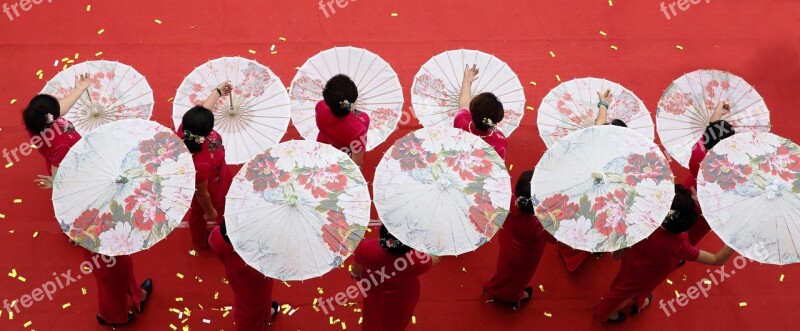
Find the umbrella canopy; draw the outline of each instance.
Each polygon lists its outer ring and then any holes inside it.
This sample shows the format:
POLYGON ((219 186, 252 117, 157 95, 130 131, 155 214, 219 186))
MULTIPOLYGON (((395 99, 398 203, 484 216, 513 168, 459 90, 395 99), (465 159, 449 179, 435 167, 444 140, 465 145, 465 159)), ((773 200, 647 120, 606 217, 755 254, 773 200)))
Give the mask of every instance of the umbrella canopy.
POLYGON ((248 264, 268 277, 283 280, 303 280, 320 276, 341 265, 362 239, 369 221, 371 203, 367 184, 358 167, 346 154, 329 145, 308 141, 289 141, 273 146, 255 157, 235 178, 226 199, 226 218, 227 232, 235 249, 248 264))
POLYGON ((231 164, 241 164, 249 161, 252 157, 280 141, 288 128, 290 113, 289 99, 286 88, 277 76, 267 67, 255 61, 239 57, 222 57, 208 62, 194 69, 182 82, 173 101, 173 119, 176 129, 180 126, 183 116, 190 108, 202 104, 211 93, 221 84, 230 80, 233 87, 230 97, 221 97, 213 109, 215 120, 214 129, 221 134, 226 151, 226 163, 231 164))
POLYGON ((505 109, 504 119, 498 124, 498 129, 508 137, 519 126, 524 114, 525 104, 525 97, 521 82, 515 73, 506 63, 494 56, 475 50, 468 50, 462 49, 443 52, 433 57, 422 66, 414 79, 411 94, 413 108, 416 116, 425 127, 438 126, 447 126, 452 127, 455 115, 459 110, 459 98, 463 76, 465 66, 476 64, 480 71, 480 77, 472 86, 473 96, 487 91, 495 94, 502 103, 505 109))
POLYGON ((154 102, 152 90, 144 76, 131 67, 118 62, 101 60, 80 63, 60 72, 48 82, 40 93, 51 95, 61 100, 74 90, 76 76, 88 73, 90 80, 90 88, 81 97, 64 117, 73 123, 76 129, 81 135, 85 135, 92 130, 104 124, 123 119, 149 119, 152 113, 154 102))
POLYGON ((101 126, 86 135, 72 147, 62 162, 54 179, 52 198, 56 216, 63 230, 71 239, 90 251, 111 256, 127 255, 150 248, 164 238, 178 225, 189 208, 195 191, 195 170, 191 155, 182 141, 169 129, 155 122, 136 119, 118 121, 101 126))
POLYGON ((659 102, 656 118, 659 137, 667 152, 684 168, 688 168, 692 148, 702 136, 717 105, 721 102, 728 102, 731 109, 722 113, 722 119, 730 123, 736 132, 769 132, 771 127, 768 109, 762 98, 755 89, 741 78, 728 72, 716 70, 698 70, 686 74, 677 79, 666 89, 659 102))
POLYGON ((598 101, 597 92, 604 93, 609 90, 613 97, 608 109, 608 118, 623 120, 629 128, 642 134, 651 140, 654 140, 654 124, 649 112, 643 102, 632 92, 617 83, 603 79, 589 78, 574 79, 563 83, 551 90, 544 98, 538 110, 537 124, 541 136, 547 147, 552 146, 554 142, 572 132, 581 129, 594 126, 598 110, 597 106, 598 101))
POLYGON ((576 131, 557 141, 546 152, 536 167, 531 184, 536 215, 547 231, 554 235, 556 239, 576 249, 592 252, 609 252, 629 247, 646 238, 659 227, 670 209, 674 196, 674 179, 666 159, 656 144, 635 131, 616 126, 606 125, 592 127, 576 131))
POLYGON ((415 131, 398 140, 386 153, 376 169, 374 188, 376 209, 383 223, 395 237, 408 246, 433 255, 456 255, 472 251, 489 241, 502 225, 509 211, 511 195, 510 178, 502 160, 492 147, 476 136, 458 129, 443 127, 432 127, 415 131))
POLYGON ((350 47, 336 47, 321 52, 307 60, 300 68, 291 84, 291 115, 293 124, 305 139, 316 141, 319 131, 315 120, 316 116, 315 107, 319 101, 323 100, 322 91, 327 81, 335 75, 345 74, 355 82, 358 90, 358 98, 354 105, 356 110, 366 113, 370 119, 367 137, 367 150, 371 150, 383 142, 395 130, 402 115, 402 107, 404 102, 402 89, 397 74, 388 63, 377 55, 365 49, 350 47))
POLYGON ((725 243, 746 257, 764 263, 781 265, 800 262, 800 146, 786 139, 769 133, 749 132, 739 133, 723 140, 714 147, 703 160, 698 178, 697 196, 705 218, 711 227, 725 243))

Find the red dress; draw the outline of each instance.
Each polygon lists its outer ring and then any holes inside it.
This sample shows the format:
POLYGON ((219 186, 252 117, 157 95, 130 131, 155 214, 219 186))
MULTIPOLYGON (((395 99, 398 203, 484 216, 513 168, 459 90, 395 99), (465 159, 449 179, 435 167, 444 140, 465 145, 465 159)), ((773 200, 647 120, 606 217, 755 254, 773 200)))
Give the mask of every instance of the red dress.
MULTIPOLYGON (((115 261, 107 263, 104 261, 112 261, 110 257, 103 259, 100 255, 84 249, 85 261, 90 261, 95 268, 91 271, 97 281, 99 305, 99 312, 103 319, 110 323, 122 323, 127 322, 129 309, 127 299, 129 295, 133 298, 134 304, 138 308, 141 301, 141 288, 135 278, 132 258, 126 255, 114 257, 115 261)), ((50 129, 38 134, 29 133, 40 154, 44 157, 48 174, 52 175, 52 167, 58 167, 72 146, 80 140, 81 136, 74 128, 73 124, 62 116, 55 120, 50 129)))
POLYGON ((497 263, 496 271, 484 285, 484 287, 488 294, 499 300, 506 302, 519 303, 524 294, 524 289, 534 275, 545 248, 546 243, 556 243, 556 239, 546 231, 534 214, 530 214, 522 211, 513 203, 510 212, 498 234, 500 247, 497 263))
POLYGON ((689 244, 686 234, 673 234, 660 227, 650 237, 625 250, 618 274, 613 281, 607 294, 601 299, 601 303, 595 309, 596 318, 604 320, 622 304, 633 297, 636 303, 640 308, 649 294, 660 284, 664 281, 680 260, 693 261, 698 258, 700 250, 689 244))
POLYGON ((350 156, 354 152, 361 152, 366 150, 367 139, 367 135, 370 123, 369 117, 366 113, 360 112, 356 115, 355 113, 351 113, 344 117, 336 117, 324 101, 320 101, 316 106, 316 122, 319 132, 317 138, 317 142, 329 144, 336 148, 345 152, 350 156))
POLYGON ((467 109, 461 109, 456 115, 454 121, 454 127, 467 131, 475 135, 479 136, 496 150, 500 157, 505 160, 506 152, 508 144, 507 138, 505 136, 500 130, 491 130, 487 132, 482 132, 474 127, 473 120, 470 111, 467 109))
POLYGON ((354 253, 355 262, 363 266, 365 271, 362 275, 362 281, 374 277, 380 283, 376 286, 371 280, 372 285, 364 299, 363 322, 363 331, 400 331, 405 330, 410 321, 420 296, 420 285, 419 276, 432 268, 432 261, 428 255, 414 250, 402 256, 395 256, 385 251, 380 245, 378 239, 363 240, 357 247, 354 253), (379 271, 391 277, 380 282, 383 276, 372 272, 379 271), (397 260, 405 260, 407 266, 403 269, 403 264, 397 260), (396 263, 402 270, 395 267, 396 263))
MULTIPOLYGON (((210 195, 212 204, 220 217, 218 223, 225 221, 222 217, 225 211, 225 198, 232 183, 233 175, 225 162, 225 151, 221 137, 216 131, 212 131, 205 139, 199 152, 193 153, 192 157, 196 171, 196 183, 200 183, 208 181, 207 188, 210 195)), ((187 215, 190 230, 194 244, 199 247, 205 247, 208 239, 207 222, 204 217, 205 212, 196 195, 192 201, 190 209, 187 215)), ((178 132, 184 132, 180 126, 178 132)))
POLYGON ((64 117, 60 117, 54 121, 49 129, 37 134, 28 132, 31 140, 39 152, 44 157, 48 175, 52 175, 52 167, 58 167, 70 148, 81 139, 81 135, 76 131, 72 123, 64 117))
POLYGON ((271 311, 273 279, 265 276, 245 263, 241 257, 235 252, 232 245, 224 240, 220 227, 216 227, 211 233, 208 242, 212 250, 220 261, 224 264, 226 276, 234 293, 234 319, 238 331, 259 331, 266 330, 266 324, 271 321, 271 311))
MULTIPOLYGON (((684 181, 683 185, 692 192, 692 193, 696 200, 696 195, 697 177, 699 173, 700 165, 707 152, 704 146, 702 137, 693 147, 691 157, 689 163, 690 176, 684 181)), ((688 232, 689 242, 693 245, 697 245, 710 230, 710 226, 702 215, 702 212, 698 204, 696 208, 698 217, 696 222, 688 232)))

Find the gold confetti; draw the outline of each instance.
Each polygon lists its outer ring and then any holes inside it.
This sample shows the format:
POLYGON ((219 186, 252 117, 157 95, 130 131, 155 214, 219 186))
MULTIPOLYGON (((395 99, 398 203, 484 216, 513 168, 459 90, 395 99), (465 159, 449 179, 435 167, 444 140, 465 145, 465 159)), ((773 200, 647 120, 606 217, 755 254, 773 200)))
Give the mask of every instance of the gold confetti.
POLYGON ((214 295, 214 300, 218 300, 219 296, 219 292, 215 292, 214 295))
POLYGON ((81 288, 82 295, 86 295, 87 293, 87 292, 86 288, 81 288))
POLYGON ((538 84, 534 81, 530 81, 530 85, 535 86, 538 84))
POLYGON ((273 55, 277 54, 279 52, 277 51, 271 51, 270 54, 273 55))
POLYGON ((203 319, 202 322, 206 324, 210 324, 212 322, 208 319, 203 319))
MULTIPOLYGON (((171 103, 173 101, 174 97, 171 97, 166 101, 169 102, 171 103)), ((195 251, 195 254, 192 254, 196 256, 196 252, 197 251, 191 250, 190 253, 191 255, 193 251, 194 253, 195 251)))
POLYGON ((69 64, 64 64, 63 69, 62 67, 62 71, 67 69, 69 66, 69 64))
MULTIPOLYGON (((38 76, 38 80, 39 78, 40 80, 43 78, 43 74, 39 74, 38 76)), ((32 147, 34 147, 33 145, 32 147)))
POLYGON ((162 21, 158 19, 156 19, 153 21, 157 24, 162 24, 162 21))
POLYGON ((559 81, 560 83, 561 79, 560 77, 557 73, 556 77, 557 81, 559 81))
POLYGON ((372 232, 372 228, 371 230, 368 226, 366 229, 367 232, 369 232, 367 233, 372 232))
POLYGON ((684 48, 684 47, 680 45, 676 45, 676 49, 683 50, 684 48))
POLYGON ((607 33, 603 31, 599 31, 599 34, 605 37, 607 36, 607 33))
POLYGON ((184 275, 180 273, 178 273, 176 274, 177 278, 182 279, 184 279, 184 275))
POLYGON ((467 271, 465 267, 462 267, 461 271, 464 273, 468 272, 467 271))
POLYGON ((609 6, 613 6, 613 1, 612 0, 608 0, 609 6))
POLYGON ((198 307, 202 310, 204 310, 204 307, 200 304, 198 304, 198 307))
POLYGON ((745 307, 747 306, 747 302, 740 302, 739 305, 741 307, 745 307))
POLYGON ((175 325, 171 324, 169 326, 172 330, 177 331, 177 327, 175 325))
POLYGON ((43 73, 43 69, 42 71, 41 69, 37 71, 35 75, 37 75, 37 76, 43 73))
POLYGON ((68 61, 66 62, 69 64, 73 64, 75 61, 71 59, 68 61))
MULTIPOLYGON (((189 253, 189 255, 193 256, 197 256, 197 254, 196 250, 190 250, 189 253)), ((169 101, 168 99, 168 102, 173 99, 171 97, 169 101)))
POLYGON ((34 231, 33 238, 39 237, 38 236, 38 231, 36 231, 35 233, 34 231))
POLYGON ((347 329, 346 324, 347 323, 343 322, 341 324, 342 329, 347 329))
POLYGON ((79 57, 79 53, 75 53, 74 58, 74 59, 78 59, 79 57))
POLYGON ((222 280, 221 280, 223 284, 229 284, 229 282, 226 278, 222 278, 222 280))
MULTIPOLYGON (((785 281, 784 280, 784 274, 781 274, 779 280, 781 282, 785 281)), ((0 215, 2 215, 1 213, 0 215)))
POLYGON ((509 169, 510 170, 512 170, 514 165, 512 164, 510 164, 509 169))
POLYGON ((254 54, 256 54, 256 51, 251 49, 250 48, 249 53, 254 54))
POLYGON ((0 219, 4 219, 6 217, 5 214, 0 214, 0 219))
POLYGON ((548 317, 552 317, 552 314, 547 312, 544 312, 544 316, 548 317))
POLYGON ((323 288, 319 287, 317 288, 317 292, 320 294, 324 294, 323 288))
POLYGON ((96 33, 99 35, 103 34, 105 30, 106 29, 101 29, 96 33))
POLYGON ((540 284, 539 287, 540 291, 543 293, 545 291, 543 285, 540 284))
POLYGON ((300 67, 295 67, 295 70, 300 70, 300 67))
POLYGON ((614 45, 611 45, 610 48, 614 50, 618 50, 618 47, 614 45))
POLYGON ((101 51, 97 52, 93 55, 95 55, 97 57, 103 54, 103 52, 101 51))
POLYGON ((271 46, 270 51, 274 51, 276 46, 274 44, 272 45, 271 46))
POLYGON ((398 15, 398 13, 394 12, 396 13, 391 13, 390 16, 393 17, 397 17, 398 15))
POLYGON ((196 281, 197 279, 198 283, 202 283, 203 280, 198 276, 196 276, 195 279, 196 281))
POLYGON ((181 311, 175 308, 170 308, 169 311, 174 313, 179 314, 181 313, 181 311))
POLYGON ((15 230, 10 230, 9 232, 10 234, 14 234, 15 230))
POLYGON ((17 279, 22 282, 26 282, 26 278, 21 276, 18 276, 17 279))
POLYGON ((228 316, 230 312, 229 311, 225 311, 222 316, 223 316, 223 318, 227 317, 228 316))
POLYGON ((9 320, 13 320, 14 318, 14 313, 12 311, 8 311, 9 315, 9 320))
POLYGON ((682 281, 686 281, 688 279, 687 275, 684 274, 682 277, 682 281))
POLYGON ((283 284, 287 287, 291 287, 291 285, 285 281, 283 281, 283 284))
POLYGON ((284 37, 279 37, 278 39, 281 41, 286 41, 286 38, 284 37))
POLYGON ((676 296, 676 297, 680 297, 680 295, 678 291, 676 289, 674 292, 676 296))
POLYGON ((359 313, 363 311, 359 308, 355 308, 352 310, 356 313, 359 313))
POLYGON ((86 11, 89 12, 91 11, 91 4, 89 4, 88 6, 87 4, 86 11))
POLYGON ((10 162, 6 164, 5 167, 5 168, 9 168, 13 166, 15 164, 12 162, 10 162))
POLYGON ((66 303, 62 305, 62 309, 65 309, 70 307, 71 305, 70 303, 66 303))
POLYGON ((363 320, 363 317, 359 317, 358 325, 359 323, 359 325, 362 324, 363 320))
POLYGON ((182 302, 185 300, 181 297, 176 297, 175 300, 177 302, 182 302))
MULTIPOLYGON (((187 325, 186 325, 182 327, 182 331, 190 331, 190 327, 187 325)), ((184 321, 186 320, 182 321, 182 322, 186 322, 184 321)))
POLYGON ((292 307, 290 306, 291 305, 285 304, 281 306, 283 309, 282 314, 286 314, 290 311, 292 307))
POLYGON ((412 324, 416 324, 416 317, 414 316, 412 316, 412 324))
POLYGON ((299 307, 297 307, 293 309, 287 314, 290 316, 291 316, 297 311, 301 308, 299 307))
POLYGON ((29 322, 26 322, 23 326, 26 328, 32 324, 32 321, 27 321, 29 322))
POLYGON ((8 276, 12 278, 16 278, 17 276, 17 271, 14 269, 12 269, 11 272, 8 273, 8 276))
POLYGON ((17 101, 17 99, 11 99, 10 104, 12 105, 16 103, 17 101))
POLYGON ((332 316, 329 316, 329 324, 332 325, 334 324, 334 321, 332 316))
POLYGON ((666 281, 669 285, 673 285, 673 281, 672 281, 669 279, 666 280, 666 281))
POLYGON ((61 59, 62 64, 63 63, 68 61, 70 59, 67 57, 65 57, 61 59))
POLYGON ((713 283, 709 280, 705 280, 702 282, 706 285, 709 285, 713 283))
POLYGON ((554 52, 553 51, 549 51, 549 54, 552 55, 550 56, 554 58, 556 56, 554 52))

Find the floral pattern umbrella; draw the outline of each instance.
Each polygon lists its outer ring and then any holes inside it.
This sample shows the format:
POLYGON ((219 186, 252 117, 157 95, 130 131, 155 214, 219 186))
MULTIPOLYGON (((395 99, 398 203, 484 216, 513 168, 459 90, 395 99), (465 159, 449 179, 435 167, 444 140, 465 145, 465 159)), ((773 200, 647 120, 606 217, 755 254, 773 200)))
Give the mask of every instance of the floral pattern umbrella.
POLYGON ((255 61, 239 57, 224 57, 207 62, 190 73, 181 84, 173 101, 173 119, 176 129, 180 126, 184 114, 193 106, 201 105, 218 86, 226 81, 231 81, 233 88, 230 97, 221 97, 213 109, 215 116, 215 130, 221 134, 226 151, 226 163, 231 164, 241 164, 249 161, 252 157, 280 141, 286 132, 290 119, 288 94, 281 80, 268 68, 255 61))
POLYGON ((376 170, 374 187, 375 203, 380 218, 392 234, 405 244, 418 250, 435 255, 456 255, 472 251, 489 241, 502 225, 509 211, 511 197, 510 178, 503 161, 491 146, 478 137, 458 129, 443 127, 432 127, 415 131, 398 140, 385 154, 376 170))
POLYGON ((90 87, 80 98, 73 107, 64 117, 74 124, 77 131, 83 135, 104 124, 123 119, 150 119, 154 105, 153 92, 145 77, 131 67, 118 62, 101 60, 83 62, 60 72, 46 84, 41 93, 52 95, 60 100, 73 92, 75 84, 75 77, 81 74, 89 73, 90 87))
POLYGON ((191 155, 182 141, 169 129, 155 122, 137 119, 116 121, 99 127, 86 135, 72 147, 62 162, 54 178, 53 201, 55 213, 63 231, 74 241, 88 250, 108 256, 128 255, 150 248, 164 238, 178 225, 189 208, 195 189, 195 171, 191 155))
POLYGON ((674 179, 666 159, 656 144, 637 132, 621 127, 608 125, 592 127, 576 131, 557 141, 549 148, 536 167, 532 180, 532 191, 536 215, 547 231, 554 235, 556 239, 576 249, 592 252, 609 252, 629 247, 646 238, 659 227, 669 211, 674 197, 674 179))
POLYGON ((502 103, 505 109, 504 119, 498 125, 498 129, 508 137, 520 125, 525 109, 525 94, 521 83, 518 77, 506 63, 494 56, 475 50, 468 50, 463 49, 444 52, 435 56, 424 64, 414 78, 411 94, 413 108, 416 116, 425 127, 436 126, 448 126, 452 127, 455 115, 459 110, 459 98, 465 65, 476 64, 481 71, 480 78, 472 84, 473 95, 485 92, 494 93, 502 103))
POLYGON ((698 180, 697 196, 705 218, 711 227, 725 243, 746 257, 764 263, 782 265, 800 262, 800 146, 786 139, 769 133, 755 132, 738 133, 718 143, 703 160, 698 180))
POLYGON ((227 196, 225 216, 228 234, 236 251, 252 267, 269 277, 281 280, 304 280, 320 276, 341 265, 352 252, 363 237, 369 221, 371 201, 366 181, 357 166, 347 155, 331 146, 311 141, 289 141, 273 146, 255 157, 236 176, 227 196))
POLYGON ((402 109, 404 101, 402 89, 397 74, 388 63, 377 55, 365 49, 350 47, 336 47, 321 52, 307 60, 300 68, 291 84, 291 115, 293 124, 305 139, 315 141, 319 132, 315 120, 316 116, 315 107, 319 101, 323 100, 322 91, 327 81, 335 75, 344 74, 350 77, 355 83, 358 89, 359 95, 354 105, 357 110, 366 113, 370 119, 367 137, 367 151, 371 150, 383 142, 395 130, 402 115, 402 109))
POLYGON ((771 127, 769 111, 762 98, 755 89, 741 78, 728 72, 717 70, 698 70, 686 74, 677 79, 666 89, 659 102, 656 118, 659 137, 667 152, 684 168, 688 168, 692 148, 702 136, 712 114, 718 103, 727 101, 731 108, 723 113, 722 118, 730 123, 736 132, 769 132, 771 127))
POLYGON ((564 137, 571 132, 596 125, 595 120, 598 114, 598 101, 597 92, 604 93, 609 90, 613 96, 608 112, 609 121, 613 119, 619 119, 625 122, 628 128, 632 129, 644 135, 652 141, 654 137, 654 124, 649 112, 643 102, 632 92, 617 83, 603 79, 593 78, 578 78, 563 83, 550 91, 543 100, 538 110, 537 124, 541 136, 548 148, 556 141, 564 137))

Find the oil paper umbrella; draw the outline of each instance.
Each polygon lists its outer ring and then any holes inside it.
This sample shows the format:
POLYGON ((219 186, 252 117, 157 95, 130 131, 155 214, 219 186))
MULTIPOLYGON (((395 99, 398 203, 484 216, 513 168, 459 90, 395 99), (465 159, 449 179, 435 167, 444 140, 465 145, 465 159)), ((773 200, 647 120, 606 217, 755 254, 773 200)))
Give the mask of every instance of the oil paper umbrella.
POLYGON ((472 84, 473 95, 485 92, 490 92, 496 95, 503 104, 505 111, 504 119, 497 126, 507 137, 519 126, 524 114, 525 104, 525 97, 523 88, 519 79, 512 69, 504 62, 496 57, 477 50, 468 50, 462 49, 443 52, 435 56, 426 62, 415 76, 411 94, 413 108, 416 116, 425 127, 436 126, 447 126, 452 127, 455 115, 459 110, 459 98, 464 69, 468 65, 476 64, 480 71, 479 79, 472 84))
POLYGON ((547 231, 554 235, 556 239, 576 249, 592 252, 609 252, 629 247, 646 238, 661 225, 662 221, 669 211, 674 197, 674 180, 667 161, 656 144, 635 131, 616 126, 606 125, 578 130, 557 141, 546 152, 536 167, 532 181, 532 191, 536 215, 547 231))
POLYGON ((239 57, 222 57, 208 62, 198 67, 187 76, 181 84, 174 99, 173 106, 173 119, 176 129, 180 126, 183 114, 195 105, 201 105, 217 86, 227 81, 231 81, 233 89, 229 97, 220 98, 214 108, 215 120, 214 129, 221 134, 226 151, 226 163, 231 164, 241 164, 249 161, 252 157, 280 141, 288 128, 290 116, 289 112, 290 108, 288 94, 285 87, 278 77, 268 68, 255 61, 239 57))
POLYGON ((322 92, 327 81, 335 75, 344 74, 350 77, 355 83, 358 89, 359 95, 354 105, 356 110, 366 113, 370 119, 366 145, 367 150, 371 150, 383 142, 395 130, 402 115, 402 107, 404 102, 402 89, 397 74, 388 63, 377 55, 367 50, 353 47, 336 47, 321 52, 307 60, 300 68, 291 84, 291 115, 293 124, 306 140, 316 140, 319 132, 316 122, 315 106, 323 99, 322 92))
POLYGON ((755 89, 741 78, 728 72, 716 70, 698 70, 686 74, 677 79, 666 89, 659 102, 656 118, 659 137, 667 152, 684 168, 688 168, 692 148, 702 136, 704 131, 717 104, 723 102, 728 102, 731 108, 723 113, 722 118, 731 124, 737 132, 749 131, 754 132, 770 132, 770 119, 769 112, 762 98, 755 89))
POLYGON ((538 111, 537 125, 541 136, 547 146, 551 146, 559 139, 574 131, 595 125, 595 120, 598 114, 598 98, 597 93, 604 93, 609 90, 613 97, 608 109, 608 119, 619 119, 626 123, 627 127, 637 131, 651 140, 654 140, 654 124, 649 112, 644 104, 634 93, 615 82, 597 78, 578 78, 563 83, 551 90, 542 101, 538 111))
POLYGON ((405 244, 418 250, 435 255, 456 255, 472 251, 489 241, 502 225, 509 211, 511 197, 510 178, 503 161, 490 145, 484 142, 481 138, 458 129, 443 127, 432 127, 415 131, 398 140, 386 153, 376 169, 374 188, 375 205, 381 220, 393 235, 405 244))
POLYGON ((352 252, 363 237, 369 221, 371 202, 367 184, 359 169, 347 155, 331 146, 311 141, 289 141, 273 146, 257 156, 235 177, 227 197, 226 218, 227 232, 235 249, 247 264, 269 277, 282 280, 303 280, 320 276, 341 265, 352 252))
POLYGON ((69 120, 74 124, 77 131, 84 135, 101 125, 123 119, 149 119, 153 110, 154 102, 152 90, 144 76, 128 65, 117 62, 100 60, 83 62, 60 72, 46 84, 41 93, 52 95, 61 100, 74 90, 76 76, 88 73, 90 78, 90 86, 88 90, 65 116, 69 120))
POLYGON ((53 202, 56 216, 64 232, 74 241, 90 251, 111 256, 127 255, 148 249, 163 239, 178 225, 189 208, 195 189, 195 171, 191 155, 181 140, 169 129, 155 122, 136 119, 118 121, 101 126, 86 135, 72 147, 62 162, 54 179, 53 202))
POLYGON ((703 160, 698 178, 697 196, 705 217, 711 227, 725 243, 745 257, 764 263, 782 265, 800 262, 800 146, 786 139, 769 133, 747 132, 737 134, 718 143, 703 160))

